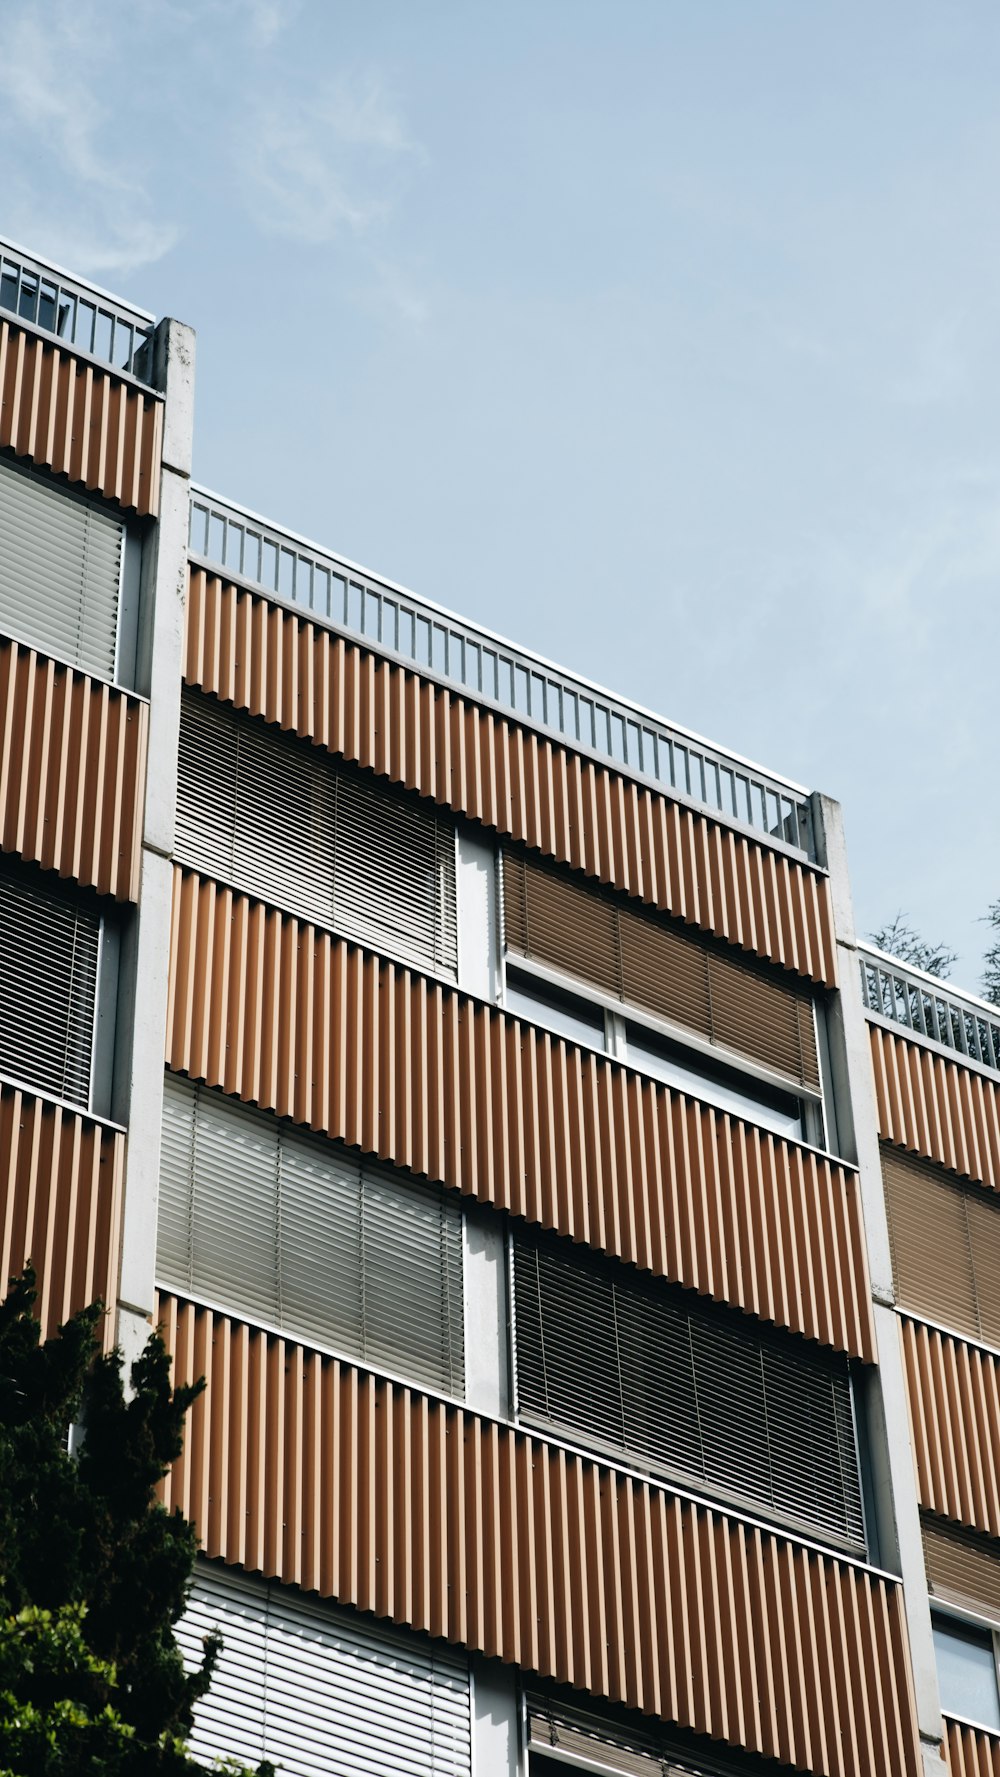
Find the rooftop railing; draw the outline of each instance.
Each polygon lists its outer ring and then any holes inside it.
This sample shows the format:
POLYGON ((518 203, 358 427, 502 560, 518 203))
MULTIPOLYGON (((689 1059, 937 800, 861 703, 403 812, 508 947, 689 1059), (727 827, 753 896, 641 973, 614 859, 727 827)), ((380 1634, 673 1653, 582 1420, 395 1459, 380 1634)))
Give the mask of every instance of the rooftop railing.
POLYGON ((192 490, 190 551, 209 567, 231 574, 457 689, 657 787, 672 793, 799 855, 815 856, 809 796, 802 788, 708 742, 494 634, 203 489, 192 490))
POLYGON ((996 1072, 1000 1072, 1000 1008, 944 985, 941 981, 874 948, 861 945, 861 975, 864 1004, 869 1011, 921 1037, 996 1072))
POLYGON ((68 345, 113 368, 149 382, 149 353, 144 349, 156 323, 153 316, 63 272, 58 267, 32 256, 5 240, 0 240, 0 315, 5 311, 59 338, 68 345))

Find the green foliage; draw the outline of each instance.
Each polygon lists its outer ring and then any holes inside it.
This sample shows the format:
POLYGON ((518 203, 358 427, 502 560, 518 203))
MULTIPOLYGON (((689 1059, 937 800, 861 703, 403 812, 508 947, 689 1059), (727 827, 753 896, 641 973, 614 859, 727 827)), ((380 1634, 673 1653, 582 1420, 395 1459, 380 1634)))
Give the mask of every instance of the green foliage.
MULTIPOLYGON (((0 1310, 0 1777, 199 1777, 205 1770, 184 1750, 195 1704, 209 1687, 220 1644, 208 1639, 200 1670, 187 1674, 174 1638, 174 1626, 184 1609, 196 1548, 195 1531, 178 1510, 169 1514, 155 1499, 155 1488, 181 1449, 185 1414, 203 1385, 171 1389, 166 1349, 154 1334, 131 1370, 132 1398, 124 1399, 121 1355, 98 1356, 99 1304, 82 1311, 43 1345, 34 1313, 34 1278, 30 1271, 14 1283, 0 1310), (75 1457, 67 1449, 68 1427, 84 1419, 83 1447, 75 1457)), ((261 1765, 258 1777, 270 1777, 271 1766, 261 1765)))
POLYGON ((881 950, 894 957, 941 979, 947 979, 958 954, 946 945, 927 943, 908 922, 906 915, 899 910, 890 923, 868 934, 869 941, 881 950))
POLYGON ((995 1005, 1000 1006, 1000 900, 991 905, 985 918, 996 934, 993 941, 985 952, 982 985, 984 997, 995 1005))

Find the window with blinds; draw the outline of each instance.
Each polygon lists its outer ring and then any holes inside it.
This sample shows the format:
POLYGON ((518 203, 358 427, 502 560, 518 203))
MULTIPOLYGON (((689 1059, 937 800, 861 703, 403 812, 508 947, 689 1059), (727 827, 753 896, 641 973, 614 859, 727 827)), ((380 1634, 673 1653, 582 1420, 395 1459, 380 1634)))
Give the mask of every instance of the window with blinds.
POLYGON ((928 1585, 933 1598, 983 1616, 1000 1626, 1000 1563, 995 1539, 927 1514, 921 1513, 921 1525, 928 1585))
POLYGON ((314 749, 269 730, 211 700, 186 691, 181 713, 176 850, 184 861, 284 909, 421 967, 455 976, 457 966, 455 827, 387 788, 355 778, 314 749))
POLYGON ((460 1202, 436 1188, 361 1160, 353 1151, 305 1133, 183 1077, 168 1073, 165 1080, 157 1254, 157 1281, 168 1287, 461 1398, 464 1393, 463 1239, 460 1202))
POLYGON ((266 1757, 286 1777, 355 1777, 392 1771, 394 1777, 471 1777, 471 1702, 468 1663, 442 1645, 398 1633, 346 1611, 239 1572, 199 1562, 186 1614, 177 1625, 177 1640, 189 1669, 200 1661, 204 1636, 218 1630, 224 1644, 209 1693, 197 1704, 190 1746, 195 1758, 207 1762, 230 1755, 253 1766, 266 1757))
POLYGON ((0 1073, 86 1109, 90 1106, 101 925, 97 913, 8 857, 0 860, 0 1073))
POLYGON ((115 677, 117 629, 125 531, 122 523, 98 506, 78 498, 56 484, 0 460, 0 630, 56 660, 110 681, 115 677))
POLYGON ((633 1462, 859 1553, 866 1550, 848 1361, 755 1325, 745 1317, 700 1302, 674 1286, 648 1284, 598 1261, 568 1253, 558 1240, 518 1238, 513 1249, 518 1410, 526 1421, 563 1431, 589 1446, 619 1453, 633 1462))
POLYGON ((688 1756, 669 1747, 661 1734, 570 1706, 561 1700, 529 1694, 526 1699, 527 1739, 530 1756, 530 1777, 568 1777, 571 1769, 598 1771, 605 1777, 679 1777, 736 1777, 733 1766, 716 1760, 692 1762, 688 1756))
POLYGON ((1000 1199, 986 1188, 960 1183, 939 1167, 894 1147, 882 1146, 882 1162, 894 1279, 898 1304, 958 1333, 1000 1348, 1000 1199))
POLYGON ((776 980, 765 972, 711 947, 661 916, 625 907, 598 889, 587 887, 505 849, 503 853, 504 934, 507 950, 573 975, 628 1005, 641 1008, 818 1090, 820 1081, 812 997, 806 985, 776 980))

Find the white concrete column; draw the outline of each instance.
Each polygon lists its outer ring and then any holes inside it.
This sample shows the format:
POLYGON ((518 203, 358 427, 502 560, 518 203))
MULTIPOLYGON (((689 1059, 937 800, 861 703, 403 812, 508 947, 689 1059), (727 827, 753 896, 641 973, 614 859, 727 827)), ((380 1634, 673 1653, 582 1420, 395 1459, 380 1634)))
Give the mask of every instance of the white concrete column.
POLYGON ((193 430, 194 332, 183 324, 166 318, 157 327, 152 344, 155 385, 164 391, 164 437, 158 520, 144 542, 140 622, 137 652, 137 684, 150 698, 149 741, 145 791, 139 903, 123 944, 115 1080, 115 1116, 128 1126, 117 1336, 128 1361, 147 1336, 153 1291, 169 959, 172 870, 187 574, 188 522, 193 430))
POLYGON ((492 1418, 506 1419, 510 1416, 510 1373, 508 1320, 507 1249, 506 1225, 502 1216, 492 1208, 467 1198, 463 1203, 464 1269, 465 1401, 471 1410, 492 1418))
POLYGON ((459 987, 481 999, 495 1001, 499 991, 499 944, 497 898, 497 858, 495 845, 470 831, 460 829, 458 837, 457 879, 459 987))
POLYGON ((878 1135, 878 1120, 867 1023, 864 1013, 841 805, 825 796, 815 796, 812 808, 823 861, 829 872, 836 942, 839 995, 831 1010, 828 1027, 838 1129, 844 1156, 858 1166, 874 1315, 878 1364, 876 1385, 867 1390, 867 1432, 872 1474, 872 1494, 881 1549, 881 1564, 899 1573, 902 1579, 923 1762, 927 1777, 944 1777, 941 1709, 922 1544, 905 1380, 896 1311, 878 1135))
POLYGON ((523 1767, 520 1740, 520 1711, 516 1672, 477 1657, 473 1663, 473 1744, 472 1777, 519 1777, 523 1767))

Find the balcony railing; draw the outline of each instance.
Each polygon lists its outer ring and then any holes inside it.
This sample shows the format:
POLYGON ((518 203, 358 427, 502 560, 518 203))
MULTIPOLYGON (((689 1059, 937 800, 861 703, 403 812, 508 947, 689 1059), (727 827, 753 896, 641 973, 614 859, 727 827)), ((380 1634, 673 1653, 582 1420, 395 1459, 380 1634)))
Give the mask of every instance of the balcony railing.
POLYGON ((807 791, 658 717, 452 613, 198 487, 192 493, 190 549, 206 566, 229 573, 402 661, 640 779, 752 831, 757 836, 811 858, 815 856, 810 804, 807 791))
POLYGON ((946 986, 942 981, 869 946, 861 946, 861 975, 864 1004, 869 1011, 938 1045, 1000 1073, 1000 1008, 946 986))
POLYGON ((0 309, 50 333, 73 348, 147 383, 150 379, 149 353, 145 348, 156 322, 153 316, 61 271, 6 241, 0 239, 0 309))

